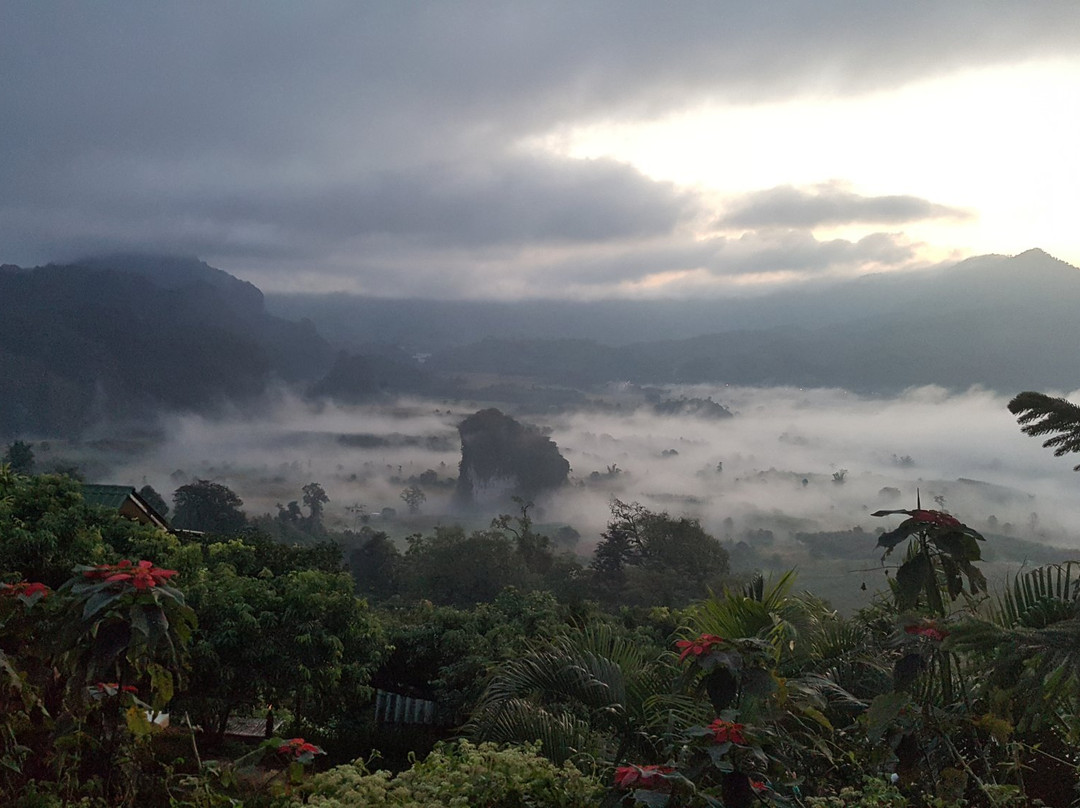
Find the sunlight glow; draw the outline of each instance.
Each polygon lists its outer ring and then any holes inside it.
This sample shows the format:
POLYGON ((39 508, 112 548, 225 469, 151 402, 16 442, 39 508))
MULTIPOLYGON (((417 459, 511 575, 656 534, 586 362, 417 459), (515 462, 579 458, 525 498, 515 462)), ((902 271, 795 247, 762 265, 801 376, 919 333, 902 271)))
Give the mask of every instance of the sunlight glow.
MULTIPOLYGON (((606 157, 629 163, 649 177, 703 190, 722 202, 743 193, 784 185, 809 186, 840 180, 862 195, 914 195, 938 204, 973 210, 977 215, 968 221, 934 220, 910 223, 903 228, 911 239, 936 245, 938 254, 998 252, 1012 254, 1037 246, 1073 264, 1080 263, 1080 241, 1074 224, 1080 217, 1077 191, 1080 163, 1075 145, 1080 139, 1080 106, 1075 102, 1080 84, 1080 59, 1066 61, 1047 61, 962 73, 885 92, 850 98, 807 98, 793 102, 740 106, 708 105, 659 119, 607 123, 553 132, 527 145, 581 159, 606 157)), ((833 228, 829 235, 847 234, 847 228, 833 228)))

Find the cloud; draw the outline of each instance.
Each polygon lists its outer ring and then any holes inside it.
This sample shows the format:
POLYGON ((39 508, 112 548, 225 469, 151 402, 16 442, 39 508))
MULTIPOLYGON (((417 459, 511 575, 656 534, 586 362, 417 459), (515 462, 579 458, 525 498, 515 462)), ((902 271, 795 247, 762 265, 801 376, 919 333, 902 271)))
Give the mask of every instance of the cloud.
POLYGON ((833 182, 819 185, 811 189, 782 186, 747 194, 734 202, 716 224, 720 229, 813 228, 825 225, 876 224, 902 224, 933 219, 970 219, 973 215, 970 211, 933 203, 921 198, 906 195, 866 196, 855 193, 840 183, 833 182))
MULTIPOLYGON (((409 265, 422 249, 473 250, 444 258, 465 267, 461 281, 484 275, 494 250, 534 251, 571 243, 588 252, 621 240, 630 246, 669 235, 703 212, 699 198, 609 162, 584 163, 522 154, 517 145, 577 123, 648 118, 715 100, 743 103, 873 92, 944 73, 1033 58, 1070 57, 1080 43, 1080 7, 1070 2, 1005 7, 973 1, 913 7, 896 3, 690 2, 678 7, 605 1, 494 5, 482 1, 445 4, 180 4, 105 0, 99 3, 19 4, 7 12, 0 33, 0 108, 5 112, 0 134, 0 238, 6 262, 38 263, 101 248, 192 250, 232 271, 256 272, 271 286, 302 276, 340 287, 352 260, 359 288, 373 265, 394 268, 401 283, 380 285, 383 294, 412 288, 409 265)), ((875 202, 890 211, 915 201, 875 202)), ((910 212, 881 221, 912 221, 910 212)))
POLYGON ((722 294, 750 276, 769 276, 786 281, 811 281, 872 270, 883 271, 926 266, 917 245, 898 234, 879 232, 854 240, 840 238, 820 240, 807 230, 751 232, 738 237, 715 236, 704 239, 689 239, 677 234, 670 238, 627 244, 617 243, 601 250, 540 258, 533 262, 518 260, 518 274, 533 296, 545 296, 553 284, 580 297, 595 298, 609 296, 660 297, 722 294))

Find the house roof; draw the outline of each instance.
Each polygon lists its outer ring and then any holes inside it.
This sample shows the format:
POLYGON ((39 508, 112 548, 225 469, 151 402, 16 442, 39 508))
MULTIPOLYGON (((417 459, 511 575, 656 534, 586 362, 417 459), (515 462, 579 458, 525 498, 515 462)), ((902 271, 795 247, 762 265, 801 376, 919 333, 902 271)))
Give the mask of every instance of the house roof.
POLYGON ((83 484, 82 489, 83 498, 86 503, 111 509, 118 510, 135 491, 134 486, 91 484, 83 484))
POLYGON ((82 489, 84 501, 89 504, 117 511, 124 516, 144 524, 150 524, 165 530, 170 530, 167 521, 137 493, 133 486, 96 484, 83 484, 82 489))

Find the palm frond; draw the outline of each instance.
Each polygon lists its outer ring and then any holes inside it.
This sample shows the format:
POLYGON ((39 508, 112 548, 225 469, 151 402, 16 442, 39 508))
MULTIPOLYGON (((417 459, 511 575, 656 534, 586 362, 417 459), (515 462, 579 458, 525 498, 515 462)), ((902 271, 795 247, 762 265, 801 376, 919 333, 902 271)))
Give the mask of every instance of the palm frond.
POLYGON ((593 731, 588 722, 566 712, 552 712, 530 701, 522 699, 508 699, 483 705, 466 728, 466 733, 476 740, 506 743, 540 742, 543 755, 560 765, 576 755, 584 753, 594 754, 602 744, 599 736, 593 731))
MULTIPOLYGON (((1080 408, 1063 398, 1050 396, 1040 393, 1028 391, 1019 394, 1009 402, 1008 408, 1017 418, 1023 432, 1033 437, 1052 436, 1043 442, 1043 447, 1053 449, 1056 457, 1075 452, 1080 452, 1080 408)), ((1080 463, 1073 469, 1080 472, 1080 463)))
POLYGON ((465 730, 469 736, 482 740, 523 741, 540 740, 547 755, 557 761, 586 750, 595 757, 651 744, 650 716, 644 706, 650 697, 668 688, 674 672, 659 650, 620 634, 605 624, 571 632, 502 665, 492 676, 465 730))
POLYGON ((1021 626, 1031 628, 1040 628, 1075 615, 1080 601, 1080 562, 1067 562, 1059 565, 1050 565, 1019 573, 1014 578, 1012 586, 1008 588, 989 605, 990 619, 998 625, 1005 627, 1021 626))

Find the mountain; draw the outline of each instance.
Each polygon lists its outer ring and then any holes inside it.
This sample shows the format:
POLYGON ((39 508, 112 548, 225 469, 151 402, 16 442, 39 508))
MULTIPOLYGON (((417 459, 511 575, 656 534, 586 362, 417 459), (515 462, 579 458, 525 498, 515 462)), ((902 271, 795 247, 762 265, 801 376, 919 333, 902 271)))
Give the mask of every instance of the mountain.
MULTIPOLYGON (((953 390, 982 385, 1009 394, 1025 389, 1072 389, 1080 385, 1080 270, 1035 249, 1014 257, 983 256, 935 272, 868 277, 804 295, 797 306, 791 292, 742 302, 739 318, 719 318, 708 332, 685 338, 613 344, 597 340, 487 338, 475 344, 436 351, 428 364, 445 372, 517 374, 553 383, 580 384, 586 380, 652 383, 723 383, 760 385, 837 386, 860 392, 887 394, 915 385, 936 384, 953 390)), ((689 318, 673 318, 673 330, 686 329, 689 318)), ((726 310, 733 304, 723 301, 716 308, 726 310)))
POLYGON ((144 415, 161 408, 202 411, 220 402, 253 400, 275 379, 296 381, 320 376, 333 361, 333 352, 311 323, 294 323, 267 313, 259 289, 195 259, 157 256, 119 255, 27 269, 6 265, 0 269, 0 435, 72 435, 103 416, 123 418, 144 415))
POLYGON ((265 299, 258 288, 193 258, 117 255, 37 268, 0 267, 0 438, 75 434, 101 419, 144 416, 162 409, 207 411, 224 402, 254 402, 278 379, 346 403, 409 394, 513 403, 528 407, 573 406, 588 388, 607 382, 833 386, 883 395, 916 385, 935 384, 957 390, 978 384, 1010 394, 1026 389, 1074 389, 1080 382, 1080 271, 1036 249, 1016 256, 984 256, 923 272, 868 276, 852 281, 792 289, 754 298, 716 300, 488 303, 276 296, 265 299), (309 315, 301 323, 279 315, 309 315))
POLYGON ((588 340, 610 346, 683 339, 721 333, 769 331, 775 328, 821 328, 859 321, 916 314, 941 314, 989 308, 1027 309, 1048 306, 1057 314, 1080 303, 1079 271, 1037 249, 1013 257, 990 255, 921 271, 868 275, 852 280, 809 283, 762 295, 712 299, 567 301, 563 300, 493 301, 462 300, 383 299, 344 294, 267 294, 267 309, 284 317, 312 319, 331 343, 354 351, 365 344, 382 342, 397 345, 413 353, 428 353, 472 344, 489 337, 519 341, 555 339, 588 340))

